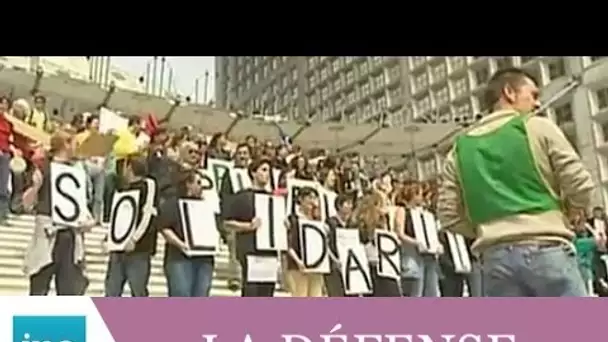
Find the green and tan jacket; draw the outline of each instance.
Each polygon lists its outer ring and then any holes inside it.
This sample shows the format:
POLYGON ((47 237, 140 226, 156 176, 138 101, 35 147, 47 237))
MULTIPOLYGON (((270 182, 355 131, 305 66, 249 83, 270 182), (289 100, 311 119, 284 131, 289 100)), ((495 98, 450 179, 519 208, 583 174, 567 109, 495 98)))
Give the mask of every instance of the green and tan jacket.
POLYGON ((457 139, 445 162, 439 194, 437 213, 445 229, 476 239, 473 247, 477 253, 488 247, 499 243, 535 240, 556 240, 571 243, 574 235, 567 225, 562 210, 563 205, 578 208, 588 208, 595 187, 590 174, 560 129, 551 120, 541 117, 530 117, 510 110, 495 112, 482 119, 457 139))

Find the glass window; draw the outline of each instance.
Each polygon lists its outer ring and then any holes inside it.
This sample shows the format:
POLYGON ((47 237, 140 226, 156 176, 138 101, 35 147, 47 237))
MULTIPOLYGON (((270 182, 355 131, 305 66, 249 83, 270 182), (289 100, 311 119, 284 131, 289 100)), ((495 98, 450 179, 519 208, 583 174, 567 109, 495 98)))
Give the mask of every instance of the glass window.
POLYGON ((342 87, 342 81, 340 77, 337 77, 333 82, 333 88, 335 92, 338 91, 340 91, 342 87))
POLYGON ((297 99, 298 95, 298 87, 297 86, 293 88, 292 89, 292 99, 297 99))
POLYGON ((332 64, 332 68, 334 73, 338 72, 341 68, 342 64, 342 57, 337 57, 333 60, 332 64))
POLYGON ((401 101, 402 91, 401 87, 397 87, 395 88, 390 90, 389 94, 390 94, 391 99, 391 103, 397 103, 401 101))
POLYGON ((329 95, 329 91, 330 93, 328 86, 324 86, 321 90, 321 101, 323 101, 327 99, 329 95))
POLYGON ((608 88, 604 88, 597 91, 596 92, 597 104, 598 110, 602 110, 608 107, 608 88))
POLYGON ((454 72, 464 68, 465 66, 466 68, 466 60, 464 56, 453 56, 455 57, 450 57, 450 63, 451 71, 454 72))
POLYGON ((273 69, 277 69, 279 64, 279 57, 273 57, 272 60, 272 67, 273 69))
POLYGON ((552 61, 548 63, 547 68, 548 66, 549 80, 553 80, 562 76, 566 75, 566 69, 565 65, 564 60, 563 58, 556 58, 558 59, 552 61))
POLYGON ((356 100, 356 95, 354 91, 352 91, 347 94, 347 103, 350 104, 354 103, 356 100))
POLYGON ((497 70, 506 69, 512 67, 513 67, 513 62, 512 57, 508 56, 502 56, 504 57, 500 57, 496 58, 496 62, 497 70))
POLYGON ((567 103, 554 109, 556 123, 559 125, 570 122, 573 122, 573 118, 572 107, 571 103, 567 103))
POLYGON ((437 106, 440 106, 449 102, 449 89, 447 85, 445 85, 445 86, 436 91, 435 94, 434 98, 437 106))
POLYGON ((399 65, 398 64, 393 66, 392 66, 389 71, 389 73, 391 80, 400 79, 401 77, 401 69, 399 65))
POLYGON ((521 56, 521 63, 522 65, 534 59, 536 57, 534 56, 521 56))
POLYGON ((317 103, 317 98, 316 94, 311 94, 308 98, 309 106, 312 110, 313 109, 317 106, 318 102, 317 103))
POLYGON ((349 70, 346 74, 346 83, 349 84, 353 82, 354 82, 355 77, 354 72, 353 70, 349 70))
POLYGON ((316 58, 313 56, 309 56, 307 60, 308 68, 309 70, 314 68, 316 65, 316 58))
POLYGON ((365 76, 369 71, 369 63, 367 59, 366 58, 359 66, 359 70, 360 76, 365 76))
POLYGON ((452 82, 452 86, 454 95, 455 98, 464 95, 468 90, 468 86, 466 76, 461 78, 460 78, 452 82))
POLYGON ((297 80, 298 76, 298 72, 296 68, 294 68, 296 67, 292 68, 291 73, 291 80, 293 81, 297 80))
POLYGON ((385 76, 382 72, 381 74, 375 77, 374 78, 374 88, 377 89, 384 87, 386 83, 385 82, 385 76))
POLYGON ((264 65, 263 70, 263 78, 267 78, 269 75, 269 67, 268 65, 264 65))
POLYGON ((428 75, 425 71, 415 76, 414 77, 414 81, 415 91, 420 91, 428 87, 429 80, 428 79, 428 75))
POLYGON ((328 75, 329 68, 330 67, 326 66, 322 68, 320 72, 320 77, 321 81, 327 79, 328 75))
POLYGON ((377 104, 377 108, 380 108, 378 109, 383 110, 387 108, 388 106, 388 99, 386 96, 382 96, 378 99, 377 104))
POLYGON ((410 57, 409 61, 410 69, 414 69, 419 67, 423 65, 426 61, 426 57, 424 56, 412 56, 414 57, 410 57))
POLYGON ((361 87, 361 93, 362 97, 365 97, 369 95, 370 93, 370 86, 369 81, 366 81, 361 87))
POLYGON ((475 81, 476 86, 480 86, 485 85, 485 83, 489 80, 490 76, 490 72, 489 67, 490 66, 486 65, 485 66, 477 68, 473 73, 475 81))
POLYGON ((447 66, 445 62, 443 62, 433 67, 432 70, 433 80, 436 82, 440 81, 446 78, 447 74, 447 66))
POLYGON ((423 114, 427 112, 431 109, 431 99, 429 95, 428 94, 425 96, 417 101, 417 110, 419 115, 423 114))
POLYGON ((608 141, 608 122, 605 122, 600 125, 601 130, 603 135, 603 139, 604 141, 608 141))
POLYGON ((255 72, 254 75, 254 83, 257 84, 259 82, 260 74, 257 72, 255 72))
POLYGON ((316 76, 314 73, 308 77, 308 89, 312 89, 317 85, 317 81, 316 76))

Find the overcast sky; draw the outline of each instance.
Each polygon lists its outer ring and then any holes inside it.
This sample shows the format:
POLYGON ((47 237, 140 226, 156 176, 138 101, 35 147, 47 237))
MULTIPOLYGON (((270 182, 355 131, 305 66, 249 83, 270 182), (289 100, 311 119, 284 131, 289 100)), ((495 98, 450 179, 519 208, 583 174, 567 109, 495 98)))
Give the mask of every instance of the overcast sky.
MULTIPOLYGON (((166 68, 171 67, 173 70, 174 87, 184 96, 190 96, 194 101, 195 85, 195 80, 199 77, 199 102, 203 102, 204 96, 204 74, 207 69, 209 72, 207 95, 207 100, 213 99, 215 91, 214 88, 215 75, 214 68, 214 56, 186 57, 174 56, 166 58, 168 62, 166 68)), ((111 63, 130 73, 139 76, 144 76, 146 72, 146 65, 153 62, 153 56, 133 57, 126 57, 112 56, 111 63)), ((160 69, 160 57, 157 68, 157 80, 159 79, 160 69)), ((167 82, 168 72, 165 68, 165 82, 167 82)))

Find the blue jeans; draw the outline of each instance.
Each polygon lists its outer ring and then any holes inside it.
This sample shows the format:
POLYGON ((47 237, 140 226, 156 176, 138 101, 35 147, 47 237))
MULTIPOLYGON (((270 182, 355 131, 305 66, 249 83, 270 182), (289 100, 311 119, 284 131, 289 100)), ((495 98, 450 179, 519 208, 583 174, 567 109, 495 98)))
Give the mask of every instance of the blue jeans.
POLYGON ((545 245, 536 243, 518 245, 504 244, 493 246, 484 251, 482 255, 482 267, 483 289, 484 295, 488 297, 582 297, 587 296, 586 288, 579 270, 575 251, 573 247, 565 244, 549 244, 545 245))
POLYGON ((405 296, 418 297, 439 297, 439 265, 437 259, 434 255, 423 255, 416 251, 414 247, 408 246, 404 246, 401 251, 401 266, 402 270, 401 281, 401 286, 405 296))
POLYGON ((90 163, 86 163, 87 168, 88 180, 90 182, 88 187, 89 191, 89 205, 91 209, 93 217, 97 222, 102 222, 102 211, 104 199, 104 194, 106 178, 105 171, 103 168, 95 167, 90 163))
POLYGON ((9 212, 10 202, 10 195, 9 191, 8 186, 9 177, 11 172, 9 166, 11 155, 5 152, 0 152, 0 220, 5 220, 9 212))
POLYGON ((466 276, 466 280, 470 297, 483 297, 483 286, 481 264, 477 261, 472 261, 472 272, 466 276))
POLYGON ((105 297, 121 297, 123 293, 124 285, 128 282, 131 292, 131 297, 147 297, 149 294, 148 289, 148 285, 151 269, 151 259, 150 255, 143 253, 133 253, 111 252, 108 264, 105 281, 105 297))
POLYGON ((214 258, 210 256, 208 257, 195 257, 171 260, 166 260, 164 266, 165 275, 167 280, 168 292, 168 297, 208 297, 210 293, 214 269, 214 258))

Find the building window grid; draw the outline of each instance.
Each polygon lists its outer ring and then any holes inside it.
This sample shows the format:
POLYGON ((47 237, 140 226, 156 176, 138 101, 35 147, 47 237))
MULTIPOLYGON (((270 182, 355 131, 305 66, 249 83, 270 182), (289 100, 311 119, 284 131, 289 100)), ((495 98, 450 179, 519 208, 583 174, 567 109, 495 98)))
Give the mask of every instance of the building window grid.
POLYGON ((432 78, 434 83, 440 82, 446 78, 447 76, 447 66, 446 62, 441 62, 441 63, 432 67, 432 78))
POLYGON ((366 59, 359 65, 358 70, 359 68, 359 77, 365 77, 369 72, 369 61, 370 60, 366 59))
POLYGON ((607 108, 608 108, 608 88, 604 88, 597 90, 595 93, 596 106, 598 111, 601 111, 607 108))
POLYGON ((451 81, 451 86, 452 98, 455 99, 460 97, 467 93, 469 91, 468 87, 468 83, 467 76, 462 77, 455 80, 451 81))
POLYGON ((566 66, 565 62, 563 58, 557 58, 557 59, 550 61, 546 64, 548 76, 550 80, 553 80, 566 75, 566 66))
POLYGON ((485 64, 483 65, 473 69, 472 71, 472 75, 474 80, 474 83, 476 87, 481 87, 485 85, 489 80, 490 76, 490 66, 489 64, 485 64))
POLYGON ((410 70, 412 70, 416 69, 426 63, 426 57, 424 56, 411 56, 413 57, 409 57, 409 63, 410 70))
POLYGON ((467 64, 465 56, 452 56, 454 57, 450 57, 449 64, 450 69, 450 73, 458 72, 458 71, 463 69, 466 68, 467 64))
POLYGON ((446 85, 437 90, 434 94, 434 96, 435 102, 437 106, 441 106, 449 102, 450 100, 450 94, 448 85, 446 83, 446 85))

